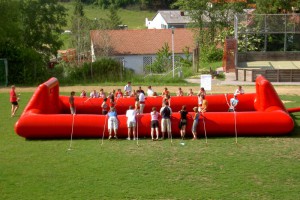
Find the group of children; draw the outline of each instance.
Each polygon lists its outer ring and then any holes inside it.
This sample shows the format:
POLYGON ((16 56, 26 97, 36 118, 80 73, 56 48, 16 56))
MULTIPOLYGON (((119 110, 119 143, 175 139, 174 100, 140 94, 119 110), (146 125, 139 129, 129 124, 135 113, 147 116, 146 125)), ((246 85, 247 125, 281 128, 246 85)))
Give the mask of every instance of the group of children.
MULTIPOLYGON (((166 87, 162 93, 163 99, 163 104, 159 112, 158 112, 154 106, 150 114, 151 118, 151 136, 152 140, 159 140, 159 116, 161 116, 161 131, 162 139, 164 139, 165 133, 168 132, 168 137, 172 137, 171 132, 171 120, 172 110, 169 105, 170 93, 166 87)), ((136 93, 132 92, 131 82, 127 82, 129 83, 124 87, 124 92, 126 96, 130 96, 135 95, 136 99, 134 109, 133 106, 129 106, 129 108, 126 112, 128 132, 127 140, 136 139, 136 129, 137 123, 136 119, 139 114, 143 113, 145 105, 145 94, 140 86, 136 93)), ((115 108, 115 103, 113 99, 123 97, 123 94, 119 88, 117 93, 112 92, 109 96, 110 102, 108 106, 106 94, 101 88, 99 95, 92 96, 97 93, 94 91, 91 93, 90 98, 103 97, 103 102, 101 106, 102 110, 102 114, 108 116, 108 121, 109 139, 111 139, 114 131, 114 138, 117 138, 117 134, 119 123, 117 112, 115 108)), ((198 107, 193 108, 194 113, 192 114, 193 124, 192 126, 193 140, 197 140, 197 128, 200 117, 202 115, 206 112, 208 107, 208 103, 206 99, 206 90, 202 87, 197 95, 198 97, 198 107)), ((188 113, 184 104, 179 112, 180 114, 180 121, 179 125, 180 133, 183 140, 186 133, 187 119, 188 113)), ((234 112, 236 106, 238 102, 237 97, 238 94, 243 94, 244 92, 240 85, 235 92, 234 97, 230 99, 229 112, 234 112)), ((75 92, 72 91, 69 101, 70 103, 70 109, 72 114, 75 114, 75 110, 74 99, 75 92)), ((182 89, 178 88, 177 96, 182 96, 183 94, 182 89)), ((188 95, 190 96, 194 95, 194 94, 191 88, 188 95)), ((149 85, 147 93, 148 94, 149 89, 153 91, 149 85)))
MULTIPOLYGON (((166 87, 162 94, 163 98, 163 104, 159 112, 158 112, 154 106, 150 114, 151 118, 151 140, 159 140, 159 116, 161 116, 161 138, 164 139, 166 131, 168 135, 168 138, 172 137, 171 130, 171 120, 172 110, 169 104, 170 94, 166 87)), ((193 132, 193 140, 197 139, 197 128, 200 115, 205 113, 207 109, 208 103, 205 98, 206 93, 203 87, 198 94, 199 98, 199 107, 194 107, 193 109, 194 113, 192 117, 193 119, 192 134, 193 132)), ((130 106, 126 113, 127 120, 128 134, 127 140, 131 140, 131 133, 134 141, 136 138, 136 129, 137 123, 136 118, 139 113, 144 113, 140 111, 136 105, 134 110, 132 106, 130 106)), ((119 121, 118 120, 116 111, 114 107, 112 107, 108 114, 109 119, 108 120, 109 139, 113 138, 112 137, 112 131, 114 131, 114 137, 117 138, 117 133, 119 121)), ((186 128, 187 122, 187 117, 188 113, 185 104, 179 112, 181 117, 180 120, 179 127, 182 139, 185 137, 186 128)))

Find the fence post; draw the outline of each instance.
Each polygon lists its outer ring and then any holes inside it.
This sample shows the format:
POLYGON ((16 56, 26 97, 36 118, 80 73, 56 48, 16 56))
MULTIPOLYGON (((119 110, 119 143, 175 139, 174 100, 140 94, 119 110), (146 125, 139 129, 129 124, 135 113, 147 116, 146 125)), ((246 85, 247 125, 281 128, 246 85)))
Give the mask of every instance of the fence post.
POLYGON ((244 69, 244 81, 246 81, 246 69, 244 69))

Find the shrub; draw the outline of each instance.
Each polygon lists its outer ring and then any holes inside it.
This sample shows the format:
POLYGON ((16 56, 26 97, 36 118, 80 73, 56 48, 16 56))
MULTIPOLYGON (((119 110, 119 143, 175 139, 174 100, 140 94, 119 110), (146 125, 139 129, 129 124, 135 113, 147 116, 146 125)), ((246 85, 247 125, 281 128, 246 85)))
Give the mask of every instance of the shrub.
POLYGON ((200 55, 200 59, 205 62, 214 62, 222 60, 223 54, 223 50, 215 47, 213 46, 209 47, 205 47, 201 52, 205 52, 200 55))
POLYGON ((73 63, 61 63, 57 65, 52 69, 48 69, 48 77, 55 77, 59 79, 60 83, 67 84, 75 84, 79 82, 81 83, 108 82, 116 82, 126 80, 130 80, 135 72, 129 69, 124 69, 122 65, 117 61, 113 59, 109 58, 102 58, 97 61, 93 63, 84 63, 81 65, 77 65, 73 63))

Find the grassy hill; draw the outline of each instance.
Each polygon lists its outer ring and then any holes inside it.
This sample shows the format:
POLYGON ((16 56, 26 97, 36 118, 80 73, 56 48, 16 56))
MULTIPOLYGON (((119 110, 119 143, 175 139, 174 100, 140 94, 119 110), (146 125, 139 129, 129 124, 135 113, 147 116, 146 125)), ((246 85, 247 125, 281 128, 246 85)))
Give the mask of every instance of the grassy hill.
MULTIPOLYGON (((118 14, 120 17, 122 21, 122 23, 128 25, 129 30, 130 29, 141 29, 146 28, 145 25, 145 18, 147 18, 152 19, 156 12, 150 11, 142 11, 134 9, 132 10, 123 9, 119 9, 118 14)), ((95 5, 84 5, 84 9, 85 17, 86 15, 89 19, 102 18, 107 19, 107 18, 109 12, 108 10, 104 10, 99 7, 95 5)), ((66 29, 70 29, 70 20, 73 14, 75 5, 73 2, 69 2, 71 3, 62 3, 68 10, 68 18, 67 16, 68 24, 66 28, 66 29)))

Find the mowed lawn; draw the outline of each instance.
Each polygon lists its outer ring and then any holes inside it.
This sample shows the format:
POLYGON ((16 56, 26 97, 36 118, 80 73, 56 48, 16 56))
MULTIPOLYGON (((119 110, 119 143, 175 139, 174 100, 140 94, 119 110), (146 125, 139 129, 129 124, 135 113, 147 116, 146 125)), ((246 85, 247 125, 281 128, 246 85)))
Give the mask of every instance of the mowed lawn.
MULTIPOLYGON (((3 92, 0 96, 1 105, 0 110, 0 199, 124 199, 300 199, 300 113, 292 114, 296 121, 296 129, 289 135, 285 137, 239 137, 237 146, 233 137, 215 138, 210 138, 208 132, 208 145, 203 138, 197 141, 186 140, 184 146, 180 145, 180 139, 175 139, 172 146, 169 140, 153 142, 148 139, 139 140, 139 148, 134 141, 128 141, 121 139, 117 141, 105 141, 101 147, 101 139, 79 140, 74 140, 72 144, 73 149, 68 151, 70 140, 25 140, 14 133, 13 127, 32 94, 33 93, 22 93, 18 117, 10 118, 10 110, 9 95, 3 92)), ((300 105, 300 96, 282 96, 282 100, 291 101, 285 105, 288 107, 295 107, 300 105)))

